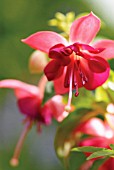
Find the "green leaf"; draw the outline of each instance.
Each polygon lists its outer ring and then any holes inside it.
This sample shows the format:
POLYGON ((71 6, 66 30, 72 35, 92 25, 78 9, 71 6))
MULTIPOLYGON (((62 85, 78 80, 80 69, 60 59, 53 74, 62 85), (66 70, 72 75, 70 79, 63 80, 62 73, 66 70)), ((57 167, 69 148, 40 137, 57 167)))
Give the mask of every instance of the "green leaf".
POLYGON ((55 95, 53 84, 52 82, 47 82, 44 96, 43 100, 43 104, 48 100, 55 95))
POLYGON ((114 70, 114 59, 111 59, 110 61, 109 59, 109 63, 112 70, 114 70))
POLYGON ((62 122, 57 131, 55 138, 55 149, 57 154, 59 158, 62 158, 67 157, 72 147, 76 145, 76 139, 75 135, 72 134, 74 133, 72 133, 75 128, 79 125, 80 121, 85 115, 89 114, 93 111, 92 109, 82 108, 80 109, 78 109, 74 112, 70 113, 68 117, 62 122))
POLYGON ((72 151, 83 152, 91 152, 89 153, 93 152, 100 151, 104 149, 104 148, 97 147, 89 146, 85 146, 83 147, 77 147, 72 149, 72 151))
POLYGON ((68 168, 68 170, 79 170, 80 166, 86 161, 86 157, 83 153, 73 152, 72 152, 69 157, 68 168))
POLYGON ((105 90, 102 86, 101 86, 97 88, 95 92, 95 98, 97 102, 104 101, 105 102, 109 102, 109 99, 107 94, 105 90))
POLYGON ((76 107, 77 108, 83 108, 81 107, 88 108, 92 108, 92 104, 95 100, 94 93, 94 91, 88 91, 83 88, 80 88, 79 91, 79 95, 77 99, 76 99, 75 95, 73 95, 72 100, 72 105, 73 103, 76 107))
POLYGON ((94 162, 91 167, 90 170, 95 170, 99 168, 107 159, 107 158, 103 159, 99 159, 95 161, 94 162))
POLYGON ((109 149, 103 149, 103 150, 95 152, 88 157, 87 156, 87 160, 88 160, 99 157, 104 156, 113 156, 114 155, 114 151, 109 149))
POLYGON ((110 144, 110 147, 113 151, 114 149, 114 144, 110 144))

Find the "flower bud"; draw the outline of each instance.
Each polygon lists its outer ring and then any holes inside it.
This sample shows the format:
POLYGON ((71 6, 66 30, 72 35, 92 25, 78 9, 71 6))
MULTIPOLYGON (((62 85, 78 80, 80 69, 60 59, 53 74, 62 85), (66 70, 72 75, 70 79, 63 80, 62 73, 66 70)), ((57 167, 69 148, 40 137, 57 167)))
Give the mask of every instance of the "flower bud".
POLYGON ((45 65, 46 67, 47 61, 47 55, 43 52, 37 50, 33 52, 30 57, 29 62, 29 68, 31 73, 42 73, 44 69, 45 65))

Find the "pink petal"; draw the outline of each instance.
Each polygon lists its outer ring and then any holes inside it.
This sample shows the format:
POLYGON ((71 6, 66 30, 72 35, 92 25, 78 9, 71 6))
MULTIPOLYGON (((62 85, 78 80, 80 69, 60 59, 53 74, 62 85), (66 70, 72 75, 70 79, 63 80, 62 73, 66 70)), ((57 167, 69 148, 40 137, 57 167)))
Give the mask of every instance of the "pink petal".
POLYGON ((68 92, 69 90, 69 88, 65 88, 64 85, 65 78, 66 72, 66 67, 64 67, 63 73, 58 79, 54 80, 54 87, 56 94, 64 94, 68 92))
POLYGON ((39 100, 37 96, 31 96, 33 95, 22 98, 18 100, 18 105, 21 112, 22 113, 28 116, 33 119, 37 119, 38 115, 39 113, 40 115, 41 100, 39 100))
POLYGON ((84 123, 80 124, 81 125, 76 128, 76 133, 78 131, 83 133, 95 136, 98 136, 105 137, 105 129, 106 131, 105 127, 104 122, 101 120, 97 118, 93 118, 89 120, 84 123))
POLYGON ((40 50, 46 53, 48 53, 50 48, 55 45, 57 44, 61 44, 60 43, 65 45, 66 43, 67 45, 67 42, 65 38, 64 38, 60 35, 54 32, 48 31, 40 31, 42 32, 38 32, 33 34, 27 38, 22 40, 22 42, 23 42, 28 45, 35 49, 40 50))
POLYGON ((81 142, 80 141, 80 146, 88 146, 101 147, 108 148, 108 146, 109 146, 107 142, 109 142, 105 139, 107 138, 101 137, 94 137, 86 139, 81 142))
POLYGON ((46 76, 49 81, 54 80, 60 77, 63 72, 63 68, 60 64, 59 60, 53 60, 49 62, 46 67, 45 66, 44 72, 46 76))
POLYGON ((85 73, 85 77, 86 76, 88 80, 85 84, 84 87, 89 90, 93 90, 98 87, 102 85, 108 78, 109 77, 110 67, 107 61, 100 57, 94 57, 94 61, 97 60, 95 61, 99 60, 99 62, 98 63, 96 62, 91 62, 89 63, 90 60, 81 59, 81 68, 84 75, 85 73), (99 65, 100 66, 102 67, 100 68, 98 68, 99 65), (97 63, 98 65, 97 67, 97 63))
POLYGON ((11 79, 7 79, 5 80, 1 80, 0 83, 0 88, 9 88, 14 89, 16 96, 18 99, 22 98, 28 95, 39 96, 40 99, 40 93, 38 87, 33 85, 30 85, 26 83, 22 82, 18 80, 11 79))
MULTIPOLYGON (((109 138, 111 134, 113 135, 111 137, 114 136, 114 131, 113 131, 114 130, 114 114, 110 114, 110 113, 108 113, 106 114, 106 118, 109 125, 109 126, 106 126, 106 130, 107 130, 107 135, 109 134, 109 138), (108 128, 110 126, 111 128, 108 128), (112 129, 111 129, 112 128, 112 129)), ((106 124, 107 125, 107 124, 106 124)))
POLYGON ((106 40, 101 40, 97 42, 93 45, 95 48, 105 48, 105 50, 100 53, 100 56, 106 59, 109 59, 114 58, 114 41, 112 40, 108 40, 104 39, 106 40))
POLYGON ((68 114, 67 112, 66 115, 64 109, 65 105, 63 103, 62 98, 63 100, 62 96, 58 95, 55 95, 55 96, 51 98, 51 99, 47 101, 45 105, 49 107, 50 108, 52 113, 52 117, 54 117, 57 121, 61 122, 68 114))
POLYGON ((64 66, 69 64, 71 60, 70 61, 70 57, 69 57, 71 53, 73 51, 71 50, 70 49, 70 53, 69 53, 65 51, 65 46, 61 44, 58 44, 56 45, 51 48, 50 48, 49 52, 49 56, 50 58, 59 60, 59 63, 64 66), (66 52, 68 54, 65 54, 65 52, 66 52))
POLYGON ((100 57, 94 57, 90 59, 88 63, 89 67, 90 68, 92 72, 99 73, 105 72, 107 68, 107 64, 104 63, 107 63, 103 61, 105 60, 100 57))
POLYGON ((97 17, 91 12, 89 15, 85 16, 82 17, 74 21, 71 27, 70 34, 70 38, 71 42, 75 42, 90 43, 96 35, 100 28, 100 21, 98 17, 97 17))
POLYGON ((50 125, 52 121, 52 112, 50 108, 46 105, 44 105, 41 110, 39 117, 39 121, 42 123, 44 123, 46 125, 50 125))

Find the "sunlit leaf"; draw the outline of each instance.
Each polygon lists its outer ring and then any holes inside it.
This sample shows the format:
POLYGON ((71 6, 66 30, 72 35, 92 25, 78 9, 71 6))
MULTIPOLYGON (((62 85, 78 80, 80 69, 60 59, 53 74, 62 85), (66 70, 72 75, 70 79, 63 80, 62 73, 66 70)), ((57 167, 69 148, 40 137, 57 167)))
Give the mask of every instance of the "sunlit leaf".
POLYGON ((103 150, 92 153, 88 158, 87 156, 87 160, 94 159, 92 158, 97 158, 103 156, 113 156, 114 155, 114 151, 109 149, 103 149, 103 150))
POLYGON ((104 148, 97 147, 89 146, 85 146, 83 147, 77 147, 72 149, 72 151, 83 152, 90 152, 90 153, 103 150, 104 148))

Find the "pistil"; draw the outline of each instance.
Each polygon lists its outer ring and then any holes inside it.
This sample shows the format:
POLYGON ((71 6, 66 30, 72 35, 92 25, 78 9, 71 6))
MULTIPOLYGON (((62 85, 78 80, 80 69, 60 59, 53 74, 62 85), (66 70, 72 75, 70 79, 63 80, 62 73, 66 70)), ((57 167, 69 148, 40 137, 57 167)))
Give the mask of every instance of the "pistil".
MULTIPOLYGON (((65 108, 65 111, 70 112, 71 110, 71 105, 72 95, 72 91, 73 77, 73 68, 69 67, 72 69, 70 71, 69 84, 70 82, 69 87, 69 93, 68 102, 65 108)), ((73 63, 72 66, 74 65, 73 63)))

